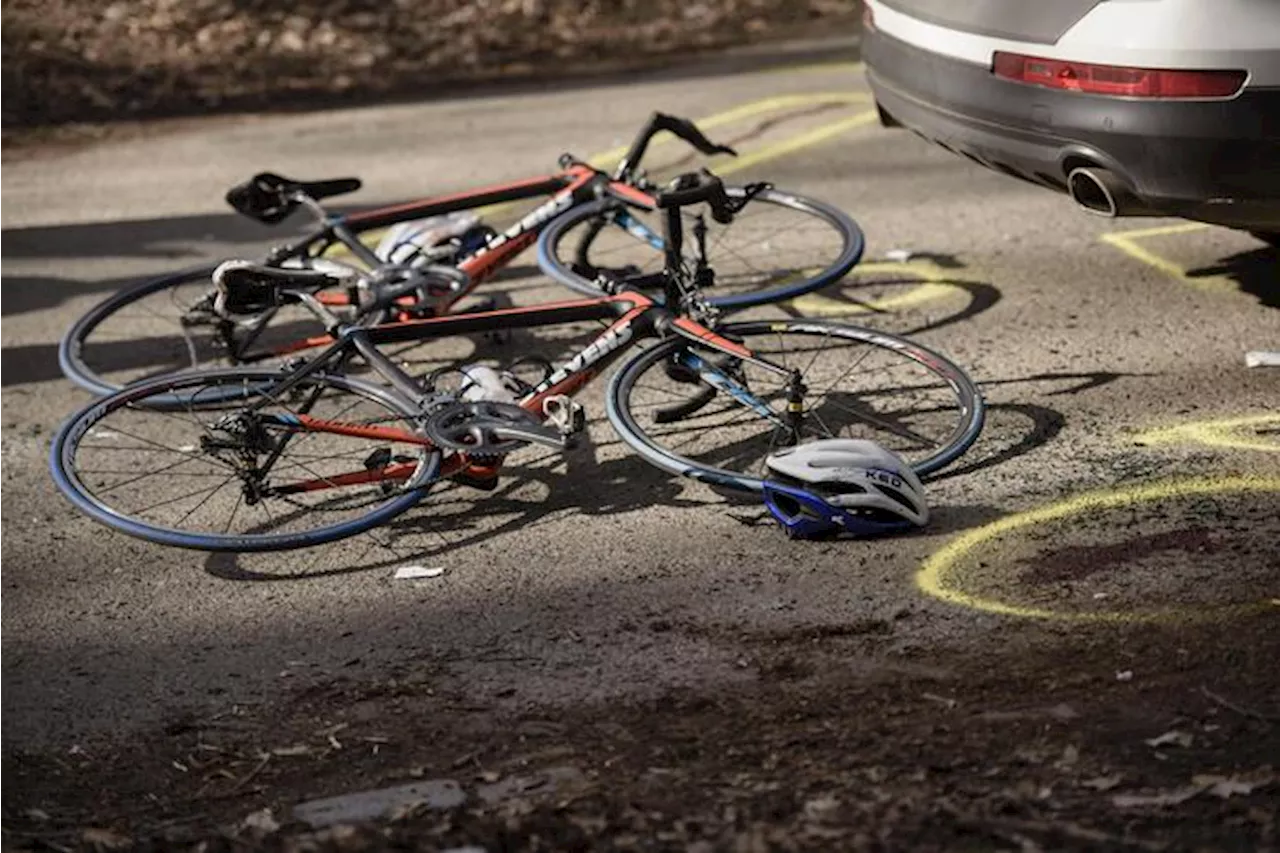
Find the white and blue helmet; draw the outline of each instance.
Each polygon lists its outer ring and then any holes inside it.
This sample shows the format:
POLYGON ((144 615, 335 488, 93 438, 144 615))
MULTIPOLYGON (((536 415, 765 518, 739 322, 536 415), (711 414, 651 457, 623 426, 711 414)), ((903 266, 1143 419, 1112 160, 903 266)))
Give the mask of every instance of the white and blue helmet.
POLYGON ((858 536, 880 535, 925 525, 930 515, 919 478, 901 458, 872 441, 859 439, 830 439, 811 442, 775 452, 765 460, 769 473, 764 482, 763 496, 768 509, 793 538, 810 538, 843 532, 858 536))

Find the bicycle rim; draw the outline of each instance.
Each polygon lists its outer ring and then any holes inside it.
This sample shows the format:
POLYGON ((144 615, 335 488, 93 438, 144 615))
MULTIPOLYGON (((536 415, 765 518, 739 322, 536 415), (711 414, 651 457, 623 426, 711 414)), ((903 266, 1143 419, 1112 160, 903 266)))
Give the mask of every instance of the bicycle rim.
MULTIPOLYGON (((729 225, 720 225, 707 216, 706 254, 709 265, 715 270, 715 284, 704 293, 711 304, 727 311, 787 300, 832 284, 848 273, 859 262, 866 242, 860 229, 850 217, 823 202, 776 190, 768 190, 754 197, 729 225)), ((543 271, 562 284, 584 294, 598 296, 602 291, 595 281, 597 274, 653 273, 662 269, 660 212, 627 206, 616 200, 608 199, 574 209, 552 222, 538 240, 538 262, 543 271), (615 220, 619 214, 629 218, 633 226, 630 230, 615 220)), ((685 247, 692 248, 690 220, 700 209, 691 207, 685 214, 685 247)), ((745 191, 740 187, 726 187, 729 196, 741 197, 745 191)))
POLYGON ((980 394, 965 372, 938 353, 900 337, 837 323, 797 320, 727 324, 717 330, 772 362, 801 372, 806 389, 798 432, 766 419, 728 391, 714 389, 687 367, 689 353, 707 360, 749 396, 782 416, 787 409, 786 377, 675 337, 638 354, 613 377, 608 394, 608 414, 619 435, 650 462, 671 472, 735 490, 760 491, 767 455, 792 443, 831 438, 864 438, 873 440, 902 456, 921 477, 954 462, 973 444, 982 428, 985 411, 980 394))
POLYGON ((165 545, 213 551, 266 551, 303 547, 337 540, 380 525, 419 501, 438 470, 440 456, 422 445, 384 437, 374 439, 295 429, 278 423, 236 420, 247 404, 269 400, 260 411, 287 421, 305 415, 328 421, 414 430, 415 414, 382 388, 339 376, 311 375, 286 394, 273 393, 280 374, 271 371, 225 370, 165 378, 130 387, 86 408, 66 422, 53 441, 50 460, 55 483, 78 508, 96 520, 132 536, 165 545), (182 410, 147 405, 152 397, 187 400, 182 410), (270 467, 255 490, 246 486, 245 471, 270 467), (245 430, 245 422, 261 426, 245 430))

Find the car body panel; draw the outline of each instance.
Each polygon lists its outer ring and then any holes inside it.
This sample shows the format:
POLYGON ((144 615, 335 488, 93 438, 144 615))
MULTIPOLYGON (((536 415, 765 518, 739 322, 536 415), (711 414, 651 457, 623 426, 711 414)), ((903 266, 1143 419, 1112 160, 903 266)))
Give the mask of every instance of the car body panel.
POLYGON ((960 32, 1035 43, 1052 44, 1103 0, 968 0, 962 3, 955 0, 879 0, 880 5, 915 19, 960 32))
POLYGON ((1052 42, 1012 38, 974 29, 964 30, 907 14, 904 0, 866 0, 874 14, 876 29, 903 41, 951 57, 990 67, 995 51, 1006 51, 1054 59, 1149 68, 1243 69, 1249 72, 1248 87, 1280 87, 1280 0, 1108 0, 1098 3, 1052 42))
POLYGON ((903 8, 926 8, 929 0, 866 0, 874 18, 864 37, 863 53, 868 79, 886 123, 903 125, 934 142, 985 167, 1065 192, 1073 169, 1094 166, 1110 171, 1137 202, 1124 208, 1130 214, 1167 214, 1262 231, 1280 231, 1280 0, 1099 0, 1051 46, 950 28, 906 14, 903 8), (995 51, 1099 64, 1178 69, 1245 69, 1249 73, 1242 90, 1232 97, 1163 99, 1104 95, 1035 85, 996 77, 991 70, 995 51))

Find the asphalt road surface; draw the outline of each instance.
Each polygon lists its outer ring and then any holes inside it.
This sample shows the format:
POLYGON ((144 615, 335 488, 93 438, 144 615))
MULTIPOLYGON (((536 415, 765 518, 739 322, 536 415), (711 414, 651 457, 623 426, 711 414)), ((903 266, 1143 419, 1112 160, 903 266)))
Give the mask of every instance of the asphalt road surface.
MULTIPOLYGON (((1245 367, 1246 351, 1280 349, 1280 264, 1274 251, 1245 234, 1160 219, 1109 221, 1077 212, 1065 198, 978 167, 904 132, 879 128, 859 65, 848 63, 675 76, 359 109, 161 124, 86 147, 9 157, 3 176, 3 704, 5 757, 95 755, 95 744, 145 744, 179 720, 271 711, 302 688, 431 673, 433 690, 503 714, 730 690, 768 678, 746 638, 836 636, 851 626, 876 626, 874 641, 835 656, 844 676, 935 665, 934 655, 1049 654, 1072 638, 1217 625, 1216 641, 1274 636, 1280 607, 1280 368, 1245 367), (122 284, 211 258, 255 255, 279 235, 234 215, 221 200, 226 187, 261 169, 309 178, 358 174, 365 182, 353 205, 385 203, 552 172, 561 151, 595 157, 624 144, 653 109, 704 121, 744 156, 712 163, 736 181, 760 179, 826 200, 852 214, 869 236, 864 265, 831 293, 788 308, 909 334, 949 355, 979 380, 990 409, 987 431, 966 457, 927 484, 935 518, 922 534, 875 541, 792 543, 761 512, 645 466, 611 435, 599 387, 587 395, 591 442, 561 459, 536 451, 515 458, 494 495, 454 490, 401 517, 393 532, 303 552, 215 557, 140 543, 79 516, 52 486, 45 457, 58 422, 90 398, 59 375, 55 342, 75 318, 122 284), (445 569, 440 578, 396 581, 395 568, 409 563, 445 569)), ((1120 642, 1079 662, 1105 683, 1145 673, 1120 642)), ((532 257, 501 285, 522 302, 562 296, 532 268, 532 257)), ((654 152, 659 173, 694 162, 673 145, 654 152)), ((1268 658, 1244 656, 1241 668, 1263 678, 1268 658)), ((1219 683, 1199 672, 1189 684, 1219 683)))

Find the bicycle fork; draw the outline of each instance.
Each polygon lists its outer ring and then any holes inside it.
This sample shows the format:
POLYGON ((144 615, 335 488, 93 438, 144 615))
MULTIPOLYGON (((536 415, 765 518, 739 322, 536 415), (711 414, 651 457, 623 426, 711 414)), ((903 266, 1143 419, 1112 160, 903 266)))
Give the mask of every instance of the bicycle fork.
POLYGON ((723 392, 782 431, 789 445, 798 441, 806 414, 805 399, 808 390, 798 369, 788 369, 757 356, 745 347, 684 318, 673 322, 672 327, 684 337, 697 341, 701 345, 719 350, 727 356, 723 365, 687 349, 676 354, 675 363, 667 373, 677 381, 692 381, 695 377, 707 386, 705 391, 692 397, 688 402, 658 413, 658 422, 671 422, 688 417, 708 404, 718 392, 723 392), (750 363, 786 379, 786 409, 781 414, 749 388, 746 377, 733 366, 743 362, 750 363))

